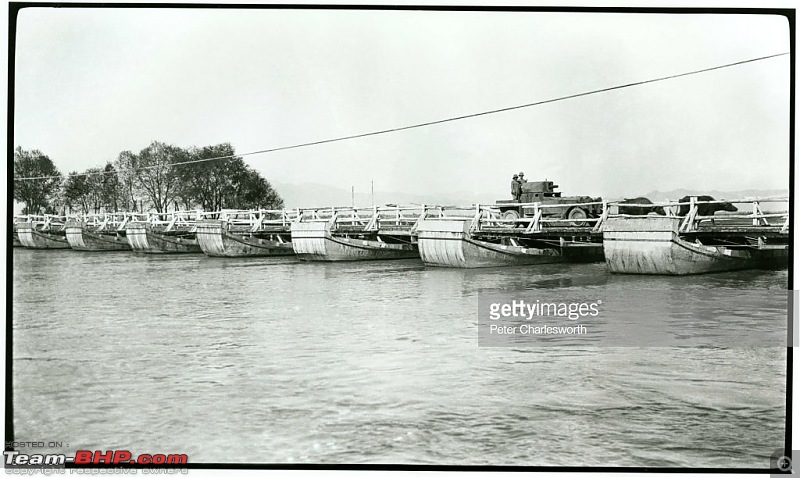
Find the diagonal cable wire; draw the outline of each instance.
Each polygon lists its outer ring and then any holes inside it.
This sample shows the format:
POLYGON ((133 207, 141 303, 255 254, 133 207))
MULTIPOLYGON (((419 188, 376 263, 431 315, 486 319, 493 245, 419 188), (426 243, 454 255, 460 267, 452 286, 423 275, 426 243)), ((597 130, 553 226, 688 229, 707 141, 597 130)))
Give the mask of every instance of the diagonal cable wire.
MULTIPOLYGON (((638 86, 703 73, 778 57, 789 55, 789 51, 716 66, 672 75, 599 89, 513 106, 426 122, 364 133, 302 143, 239 154, 193 160, 173 163, 166 165, 162 164, 145 167, 72 174, 69 176, 86 176, 115 173, 131 170, 140 170, 229 159, 240 157, 262 154, 343 141, 424 127, 515 110, 537 106, 636 86, 638 86)), ((62 176, 46 176, 15 178, 14 181, 48 179, 61 177, 62 176)))

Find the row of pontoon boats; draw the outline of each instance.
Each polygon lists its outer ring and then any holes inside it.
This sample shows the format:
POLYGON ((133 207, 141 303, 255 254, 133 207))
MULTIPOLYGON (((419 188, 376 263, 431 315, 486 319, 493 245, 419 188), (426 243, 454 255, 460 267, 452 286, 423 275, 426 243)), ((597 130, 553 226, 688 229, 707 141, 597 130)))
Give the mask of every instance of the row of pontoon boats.
MULTIPOLYGON (((73 216, 19 216, 14 219, 13 245, 36 249, 72 249, 82 251, 132 251, 145 254, 196 253, 227 257, 290 256, 311 261, 340 261, 420 258, 426 265, 449 267, 484 267, 572 262, 606 261, 610 272, 646 274, 689 274, 741 269, 787 267, 790 247, 788 210, 764 214, 761 209, 763 203, 788 200, 750 200, 753 212, 702 217, 695 212, 699 202, 692 198, 688 215, 618 215, 615 203, 603 203, 603 216, 576 223, 567 219, 548 219, 540 211, 549 206, 533 203, 534 214, 524 218, 505 219, 496 207, 478 205, 468 208, 429 206, 268 210, 180 211, 165 213, 114 213, 73 216)), ((677 212, 677 204, 666 204, 677 212)))

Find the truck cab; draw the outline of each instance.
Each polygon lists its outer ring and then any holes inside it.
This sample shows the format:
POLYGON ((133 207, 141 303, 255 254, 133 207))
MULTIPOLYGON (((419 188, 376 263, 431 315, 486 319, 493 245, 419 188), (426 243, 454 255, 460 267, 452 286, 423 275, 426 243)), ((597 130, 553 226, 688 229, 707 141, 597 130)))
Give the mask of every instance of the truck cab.
POLYGON ((584 219, 598 217, 602 212, 602 204, 581 204, 583 203, 600 202, 602 198, 594 198, 587 196, 578 196, 562 197, 562 193, 556 190, 559 186, 552 181, 532 181, 521 184, 522 193, 519 200, 499 200, 495 203, 498 205, 504 219, 518 219, 522 217, 532 217, 535 213, 535 208, 531 205, 526 207, 520 204, 539 203, 543 205, 553 205, 564 204, 564 207, 548 207, 542 209, 542 218, 570 219, 574 222, 561 224, 563 225, 582 226, 591 225, 584 219))

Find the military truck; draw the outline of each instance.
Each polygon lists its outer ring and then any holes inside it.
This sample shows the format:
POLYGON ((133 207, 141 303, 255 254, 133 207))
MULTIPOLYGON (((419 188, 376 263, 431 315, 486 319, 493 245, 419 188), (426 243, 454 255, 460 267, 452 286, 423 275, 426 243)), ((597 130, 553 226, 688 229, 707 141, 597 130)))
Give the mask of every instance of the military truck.
POLYGON ((548 224, 553 227, 562 226, 587 226, 593 224, 585 219, 599 217, 602 213, 602 204, 576 204, 602 201, 602 198, 594 198, 587 196, 576 196, 562 197, 560 192, 555 191, 559 186, 550 181, 532 181, 521 184, 522 193, 519 201, 513 200, 499 200, 495 203, 499 206, 503 218, 509 220, 535 216, 535 210, 533 206, 521 206, 520 203, 540 203, 544 205, 551 205, 564 204, 564 207, 550 207, 542 209, 542 218, 571 219, 572 223, 562 223, 548 224))

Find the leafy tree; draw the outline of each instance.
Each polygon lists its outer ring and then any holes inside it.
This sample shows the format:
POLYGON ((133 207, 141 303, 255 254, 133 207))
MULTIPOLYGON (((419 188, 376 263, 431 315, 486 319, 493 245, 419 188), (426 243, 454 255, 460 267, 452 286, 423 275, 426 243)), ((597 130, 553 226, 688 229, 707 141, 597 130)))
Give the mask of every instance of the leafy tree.
POLYGON ((50 214, 55 214, 66 215, 66 201, 63 193, 63 189, 59 188, 51 199, 48 207, 46 207, 46 212, 50 214))
POLYGON ((15 199, 26 202, 26 212, 53 211, 58 207, 78 210, 84 213, 105 211, 136 210, 143 211, 145 202, 158 212, 166 212, 169 207, 190 209, 198 205, 208 212, 226 208, 282 208, 283 201, 267 180, 245 163, 229 142, 187 150, 160 142, 154 141, 138 153, 122 151, 112 165, 110 161, 103 167, 88 168, 84 173, 71 172, 62 184, 61 175, 49 159, 37 150, 27 152, 18 147, 15 153, 15 199), (45 180, 21 181, 19 177, 56 176, 45 180), (178 164, 188 161, 214 158, 226 158, 188 164, 178 164))
POLYGON ((150 145, 135 156, 135 165, 133 170, 134 186, 140 189, 150 200, 157 212, 166 212, 168 205, 173 202, 177 195, 179 188, 179 180, 177 172, 172 163, 187 160, 188 154, 183 149, 154 140, 150 145))
POLYGON ((106 210, 116 212, 120 210, 120 203, 122 202, 123 188, 116 170, 112 164, 109 161, 103 169, 101 189, 101 197, 103 205, 106 210))
MULTIPOLYGON (((176 170, 180 181, 180 191, 178 195, 186 209, 190 209, 192 205, 197 205, 207 211, 215 211, 222 208, 223 200, 226 196, 231 194, 234 186, 230 172, 238 168, 237 162, 243 163, 240 157, 179 165, 176 170)), ((231 145, 227 143, 199 148, 193 147, 188 152, 189 160, 193 161, 234 155, 235 153, 231 145)))
POLYGON ((108 163, 104 168, 89 168, 81 174, 71 172, 64 183, 63 188, 64 202, 68 207, 78 209, 85 214, 91 212, 98 213, 102 211, 117 211, 122 190, 112 164, 108 163))
POLYGON ((275 209, 279 209, 283 207, 284 203, 282 199, 267 180, 258 172, 252 169, 247 168, 236 178, 237 186, 234 197, 232 201, 236 208, 249 209, 254 208, 275 209))
POLYGON ((70 210, 75 209, 84 214, 89 212, 90 197, 89 182, 86 176, 82 175, 78 175, 78 173, 73 171, 68 176, 64 182, 63 190, 63 194, 66 206, 70 208, 70 210))
POLYGON ((53 212, 54 208, 53 202, 57 197, 62 179, 61 174, 55 166, 50 158, 38 150, 25 151, 19 146, 15 149, 14 158, 14 185, 13 196, 15 200, 26 203, 22 213, 27 214, 38 213, 42 211, 53 212), (23 180, 19 178, 39 178, 46 177, 42 179, 23 180))
POLYGON ((262 207, 267 208, 280 208, 284 203, 277 193, 261 175, 246 165, 241 157, 235 156, 235 150, 229 142, 216 145, 190 149, 188 155, 190 160, 198 160, 214 158, 227 158, 181 165, 177 167, 180 184, 180 191, 178 196, 186 209, 196 205, 207 211, 215 211, 225 208, 234 208, 238 209, 262 207))
POLYGON ((85 173, 88 185, 89 199, 90 206, 93 212, 97 213, 101 212, 105 204, 104 201, 104 185, 105 179, 103 173, 105 169, 98 167, 94 167, 86 170, 85 173))

